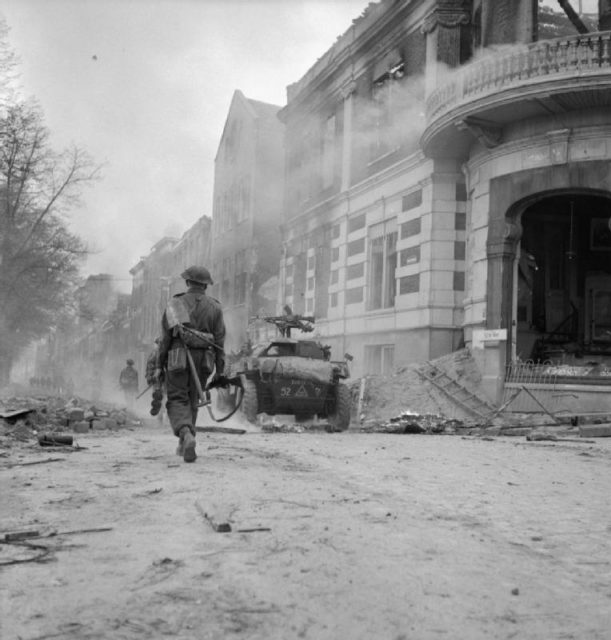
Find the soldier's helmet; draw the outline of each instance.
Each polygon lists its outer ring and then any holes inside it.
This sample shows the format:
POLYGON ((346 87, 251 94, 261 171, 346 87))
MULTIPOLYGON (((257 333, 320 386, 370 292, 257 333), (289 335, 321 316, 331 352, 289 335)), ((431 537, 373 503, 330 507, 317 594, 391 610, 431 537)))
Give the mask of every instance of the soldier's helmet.
POLYGON ((126 362, 127 365, 132 365, 134 364, 134 360, 130 358, 131 359, 127 359, 126 362))
POLYGON ((191 266, 184 271, 181 275, 182 278, 199 284, 206 285, 212 285, 213 283, 210 273, 205 267, 197 266, 191 266))

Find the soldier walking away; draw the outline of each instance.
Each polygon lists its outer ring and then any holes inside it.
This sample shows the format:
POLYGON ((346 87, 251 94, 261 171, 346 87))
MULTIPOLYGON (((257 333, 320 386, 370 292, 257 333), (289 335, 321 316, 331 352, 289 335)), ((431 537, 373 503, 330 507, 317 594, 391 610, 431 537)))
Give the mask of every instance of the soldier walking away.
POLYGON ((179 439, 177 454, 182 455, 185 462, 193 462, 196 458, 195 428, 199 399, 198 387, 205 387, 207 380, 214 370, 214 379, 223 375, 225 363, 224 349, 225 327, 221 306, 219 302, 206 294, 207 286, 213 284, 209 271, 202 266, 191 266, 180 275, 186 281, 187 291, 173 296, 162 317, 162 330, 159 348, 159 366, 154 375, 160 378, 164 369, 167 396, 166 409, 173 432, 179 439))
POLYGON ((126 364, 128 365, 120 372, 119 384, 124 394, 125 402, 128 410, 132 410, 134 405, 135 398, 138 392, 138 372, 133 368, 134 362, 132 359, 127 359, 126 364))

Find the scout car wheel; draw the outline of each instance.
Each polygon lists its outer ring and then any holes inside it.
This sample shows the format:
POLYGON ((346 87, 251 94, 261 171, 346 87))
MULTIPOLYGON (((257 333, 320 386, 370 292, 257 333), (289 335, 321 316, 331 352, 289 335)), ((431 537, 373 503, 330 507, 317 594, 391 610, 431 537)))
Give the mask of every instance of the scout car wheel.
POLYGON ((338 383, 334 391, 335 395, 334 410, 328 414, 328 426, 327 431, 332 432, 337 432, 346 430, 349 426, 351 414, 351 396, 349 388, 342 383, 338 383))
POLYGON ((243 379, 243 397, 241 407, 241 412, 248 421, 252 423, 256 423, 258 411, 258 404, 257 389, 255 383, 251 380, 243 379))

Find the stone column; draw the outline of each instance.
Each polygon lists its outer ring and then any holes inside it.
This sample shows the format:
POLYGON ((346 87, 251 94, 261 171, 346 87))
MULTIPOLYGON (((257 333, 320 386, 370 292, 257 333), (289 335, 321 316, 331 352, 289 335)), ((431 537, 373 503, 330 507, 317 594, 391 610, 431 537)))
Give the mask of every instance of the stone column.
POLYGON ((514 270, 517 242, 521 234, 520 225, 504 220, 491 220, 487 248, 488 271, 486 313, 486 329, 507 329, 507 340, 486 344, 483 377, 483 384, 489 396, 499 402, 502 391, 506 361, 509 356, 508 349, 512 342, 514 328, 512 324, 512 311, 514 270))

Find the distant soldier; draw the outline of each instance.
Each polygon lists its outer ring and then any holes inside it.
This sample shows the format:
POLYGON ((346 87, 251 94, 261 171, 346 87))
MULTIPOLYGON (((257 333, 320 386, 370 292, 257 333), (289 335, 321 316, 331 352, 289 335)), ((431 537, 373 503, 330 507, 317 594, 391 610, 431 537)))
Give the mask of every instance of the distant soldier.
POLYGON ((179 439, 178 455, 182 455, 185 462, 192 462, 196 459, 195 446, 195 427, 199 401, 196 375, 203 388, 214 369, 215 377, 223 375, 225 362, 224 351, 225 327, 221 305, 217 300, 206 295, 207 286, 213 283, 209 272, 205 267, 192 266, 181 274, 188 288, 187 292, 173 296, 162 318, 162 330, 159 348, 159 366, 155 374, 158 379, 165 368, 165 377, 167 397, 166 408, 173 432, 179 439), (189 355, 193 364, 193 369, 189 361, 189 355))
POLYGON ((133 368, 134 362, 132 359, 127 359, 126 363, 127 365, 121 372, 119 378, 119 384, 124 394, 125 401, 126 405, 129 410, 133 410, 134 403, 138 390, 138 372, 133 368))

